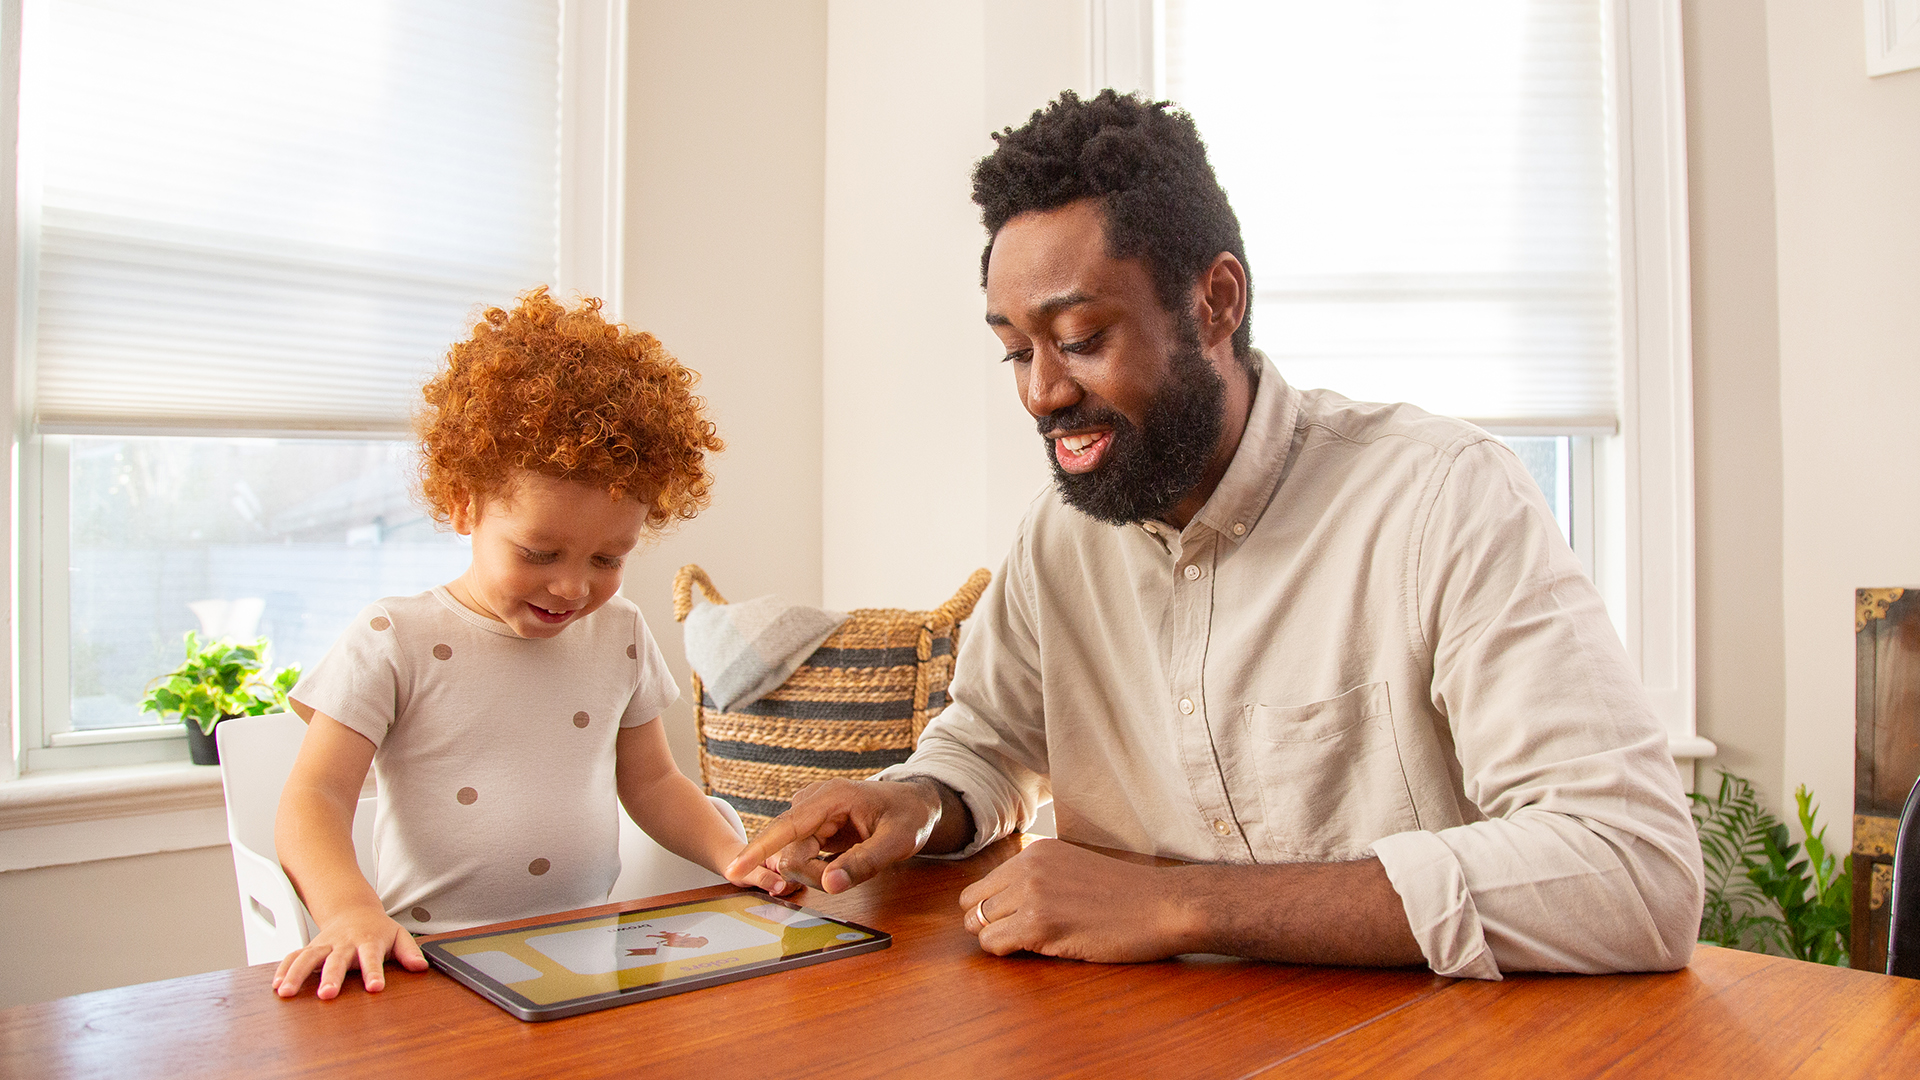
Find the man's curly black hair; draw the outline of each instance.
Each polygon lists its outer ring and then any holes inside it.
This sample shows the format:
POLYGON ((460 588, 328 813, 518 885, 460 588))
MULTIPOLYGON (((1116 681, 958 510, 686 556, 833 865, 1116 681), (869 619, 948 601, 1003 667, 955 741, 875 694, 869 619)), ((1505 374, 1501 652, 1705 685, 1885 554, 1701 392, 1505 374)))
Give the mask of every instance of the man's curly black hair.
MULTIPOLYGON (((1239 222, 1206 157, 1205 147, 1191 118, 1168 102, 1151 102, 1107 88, 1086 102, 1070 89, 1031 117, 1023 127, 995 133, 996 149, 974 166, 973 195, 990 238, 982 256, 981 279, 984 288, 994 238, 1005 223, 1022 213, 1055 209, 1084 198, 1100 198, 1105 212, 1107 252, 1116 259, 1140 258, 1150 274, 1162 306, 1177 316, 1187 310, 1196 279, 1223 250, 1247 266, 1239 222)), ((1249 309, 1232 337, 1235 354, 1252 371, 1250 335, 1251 273, 1249 269, 1249 309)))

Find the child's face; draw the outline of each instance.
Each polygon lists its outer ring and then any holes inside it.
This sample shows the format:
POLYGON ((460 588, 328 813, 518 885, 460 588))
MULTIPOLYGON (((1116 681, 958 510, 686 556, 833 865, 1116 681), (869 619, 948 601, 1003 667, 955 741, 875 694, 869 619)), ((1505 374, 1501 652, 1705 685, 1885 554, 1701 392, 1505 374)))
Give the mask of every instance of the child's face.
POLYGON ((457 600, 475 612, 499 620, 521 638, 550 638, 603 605, 621 586, 624 558, 640 542, 647 508, 635 499, 614 500, 602 489, 522 471, 504 494, 487 501, 472 500, 454 508, 451 521, 458 532, 472 537, 472 564, 449 588, 457 600))

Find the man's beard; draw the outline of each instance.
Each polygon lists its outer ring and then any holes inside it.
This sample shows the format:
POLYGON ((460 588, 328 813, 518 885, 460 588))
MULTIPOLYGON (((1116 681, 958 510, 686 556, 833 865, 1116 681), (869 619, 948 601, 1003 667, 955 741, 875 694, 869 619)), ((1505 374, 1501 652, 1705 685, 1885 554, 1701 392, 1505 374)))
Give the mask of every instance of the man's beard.
POLYGON ((1169 355, 1167 375, 1148 403, 1140 427, 1110 407, 1070 406, 1038 420, 1040 434, 1102 425, 1112 428, 1112 440, 1098 467, 1090 473, 1068 473, 1059 464, 1054 440, 1046 439, 1048 456, 1060 494, 1069 505, 1095 519, 1117 526, 1166 516, 1199 483, 1211 459, 1222 429, 1226 384, 1202 352, 1197 329, 1189 318, 1176 328, 1178 343, 1169 355))

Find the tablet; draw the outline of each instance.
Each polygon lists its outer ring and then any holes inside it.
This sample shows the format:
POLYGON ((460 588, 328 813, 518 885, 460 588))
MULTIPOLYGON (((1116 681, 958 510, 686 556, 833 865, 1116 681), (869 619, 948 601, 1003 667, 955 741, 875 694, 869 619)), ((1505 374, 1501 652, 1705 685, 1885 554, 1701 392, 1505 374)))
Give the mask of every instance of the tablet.
POLYGON ((548 922, 505 930, 483 929, 442 937, 421 945, 430 963, 523 1021, 547 1020, 692 990, 890 947, 890 934, 835 919, 764 894, 743 892, 729 896, 584 918, 561 915, 548 922))

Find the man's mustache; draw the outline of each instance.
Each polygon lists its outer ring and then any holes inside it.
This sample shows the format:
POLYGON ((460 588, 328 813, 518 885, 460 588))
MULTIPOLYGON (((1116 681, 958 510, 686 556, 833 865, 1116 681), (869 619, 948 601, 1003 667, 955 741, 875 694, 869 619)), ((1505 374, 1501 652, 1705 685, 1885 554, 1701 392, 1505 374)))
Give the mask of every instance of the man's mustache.
POLYGON ((1047 436, 1056 431, 1095 426, 1106 426, 1118 431, 1130 430, 1133 426, 1124 416, 1110 406, 1091 406, 1081 403, 1066 407, 1036 419, 1036 426, 1040 435, 1047 436))

